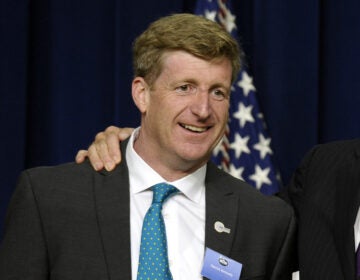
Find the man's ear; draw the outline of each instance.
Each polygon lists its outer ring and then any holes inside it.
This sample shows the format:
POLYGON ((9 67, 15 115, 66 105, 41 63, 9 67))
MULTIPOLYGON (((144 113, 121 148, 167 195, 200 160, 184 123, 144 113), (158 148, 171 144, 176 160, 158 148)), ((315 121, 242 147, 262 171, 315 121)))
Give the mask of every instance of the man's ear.
POLYGON ((141 77, 136 77, 133 79, 132 86, 132 97, 135 104, 141 113, 145 113, 146 112, 149 100, 149 87, 145 80, 141 77))

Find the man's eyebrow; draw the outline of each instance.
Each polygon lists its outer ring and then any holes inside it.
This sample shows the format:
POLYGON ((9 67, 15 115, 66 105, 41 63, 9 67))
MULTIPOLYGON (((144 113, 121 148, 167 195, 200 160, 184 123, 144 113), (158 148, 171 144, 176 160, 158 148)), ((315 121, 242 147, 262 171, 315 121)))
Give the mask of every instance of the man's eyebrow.
POLYGON ((210 89, 221 88, 222 88, 227 91, 230 92, 231 90, 231 86, 232 85, 228 86, 222 83, 216 83, 210 87, 210 89))

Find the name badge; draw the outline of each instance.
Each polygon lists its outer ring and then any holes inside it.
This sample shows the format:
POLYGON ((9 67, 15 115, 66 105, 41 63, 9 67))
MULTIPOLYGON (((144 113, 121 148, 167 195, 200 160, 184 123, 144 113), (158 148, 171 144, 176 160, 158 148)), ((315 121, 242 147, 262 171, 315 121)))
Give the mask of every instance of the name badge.
POLYGON ((201 275, 208 278, 212 280, 226 280, 230 279, 235 280, 233 279, 239 280, 242 268, 242 264, 215 251, 206 247, 203 267, 202 268, 201 275))

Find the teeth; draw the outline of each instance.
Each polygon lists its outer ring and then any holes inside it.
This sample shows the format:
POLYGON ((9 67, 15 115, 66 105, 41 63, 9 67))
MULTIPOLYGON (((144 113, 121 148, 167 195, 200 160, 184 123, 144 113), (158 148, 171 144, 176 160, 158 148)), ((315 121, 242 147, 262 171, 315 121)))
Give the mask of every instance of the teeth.
POLYGON ((183 127, 189 130, 196 132, 203 132, 207 130, 206 128, 197 127, 189 125, 183 125, 183 127))

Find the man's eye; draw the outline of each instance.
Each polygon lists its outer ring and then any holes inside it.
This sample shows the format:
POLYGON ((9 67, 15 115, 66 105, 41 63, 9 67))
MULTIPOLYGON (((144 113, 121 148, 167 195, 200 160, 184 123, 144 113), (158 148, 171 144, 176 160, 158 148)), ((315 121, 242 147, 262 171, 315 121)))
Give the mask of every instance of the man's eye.
POLYGON ((176 90, 176 92, 183 94, 195 92, 193 91, 196 90, 195 87, 192 86, 188 84, 184 84, 186 85, 182 85, 178 87, 174 90, 176 90))
POLYGON ((178 88, 182 91, 188 91, 189 89, 189 85, 183 85, 178 88))
POLYGON ((213 95, 214 99, 218 100, 222 100, 227 98, 228 96, 224 91, 220 90, 213 90, 212 93, 212 97, 213 95))

